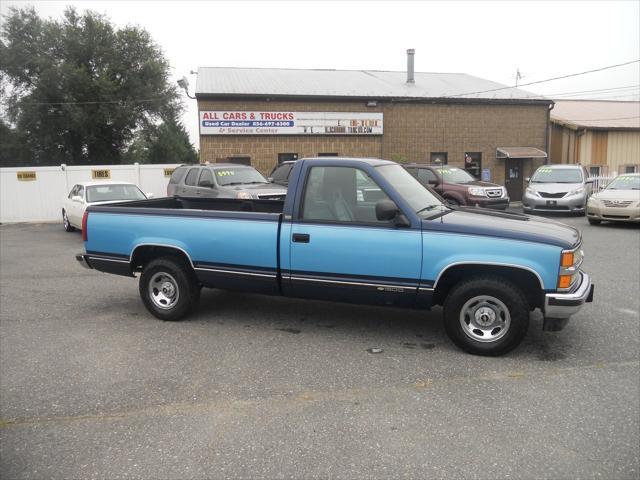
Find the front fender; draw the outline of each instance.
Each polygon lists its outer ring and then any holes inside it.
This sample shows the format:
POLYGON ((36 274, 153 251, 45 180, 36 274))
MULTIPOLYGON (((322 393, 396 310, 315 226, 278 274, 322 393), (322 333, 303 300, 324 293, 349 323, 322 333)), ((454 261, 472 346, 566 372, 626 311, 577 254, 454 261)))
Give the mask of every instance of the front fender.
POLYGON ((434 289, 438 280, 448 268, 458 265, 464 264, 509 266, 523 269, 534 273, 540 282, 542 290, 551 290, 555 288, 559 268, 560 248, 555 246, 523 241, 480 236, 445 233, 423 232, 423 265, 421 275, 421 281, 427 286, 430 282, 434 289))

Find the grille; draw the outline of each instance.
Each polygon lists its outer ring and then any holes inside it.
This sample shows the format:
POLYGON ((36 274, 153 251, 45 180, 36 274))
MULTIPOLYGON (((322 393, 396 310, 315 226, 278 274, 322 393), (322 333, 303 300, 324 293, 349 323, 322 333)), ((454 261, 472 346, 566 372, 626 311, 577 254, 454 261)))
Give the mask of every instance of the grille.
POLYGON ((631 218, 629 216, 619 215, 603 215, 603 218, 621 219, 627 219, 631 218))
POLYGON ((286 196, 285 194, 261 194, 257 196, 259 197, 258 198, 262 200, 284 200, 286 196))
POLYGON ((546 205, 539 207, 539 208, 547 210, 562 210, 567 211, 571 209, 567 206, 551 205, 546 205))
POLYGON ((546 192, 542 192, 538 191, 539 195, 544 198, 562 198, 568 193, 566 192, 550 193, 546 192))
POLYGON ((609 207, 626 207, 630 206, 633 202, 633 201, 610 200, 609 200, 603 200, 603 202, 604 206, 609 207))
POLYGON ((502 196, 502 189, 487 189, 485 190, 488 197, 493 198, 497 198, 502 196))

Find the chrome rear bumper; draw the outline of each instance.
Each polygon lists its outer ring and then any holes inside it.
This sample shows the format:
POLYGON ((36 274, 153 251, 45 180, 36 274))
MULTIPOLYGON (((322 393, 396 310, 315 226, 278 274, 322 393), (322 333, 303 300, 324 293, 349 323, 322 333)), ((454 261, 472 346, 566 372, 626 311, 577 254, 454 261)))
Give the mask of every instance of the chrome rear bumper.
POLYGON ((81 266, 87 269, 91 269, 93 268, 89 263, 85 254, 76 254, 75 259, 79 262, 81 266))

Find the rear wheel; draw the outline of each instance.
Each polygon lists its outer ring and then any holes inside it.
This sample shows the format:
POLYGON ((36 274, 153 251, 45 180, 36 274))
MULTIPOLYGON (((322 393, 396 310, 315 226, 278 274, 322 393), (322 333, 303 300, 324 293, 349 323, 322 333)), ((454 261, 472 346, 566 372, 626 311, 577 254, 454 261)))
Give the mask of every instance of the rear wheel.
POLYGON ((445 330, 452 341, 463 350, 474 354, 494 356, 506 353, 519 345, 528 330, 529 318, 529 305, 522 291, 510 282, 496 276, 480 276, 471 278, 454 287, 449 293, 444 303, 444 314, 445 330))
POLYGON ((592 218, 588 218, 588 220, 589 224, 594 225, 599 225, 601 222, 601 220, 592 218))
POLYGON ((153 315, 162 320, 171 321, 181 320, 193 310, 198 302, 200 294, 200 287, 191 266, 177 257, 168 256, 159 258, 148 263, 144 268, 140 277, 139 290, 141 298, 145 306, 153 315))
POLYGON ((62 212, 63 222, 63 226, 66 232, 71 232, 75 231, 75 227, 72 226, 69 221, 66 211, 63 208, 62 212))

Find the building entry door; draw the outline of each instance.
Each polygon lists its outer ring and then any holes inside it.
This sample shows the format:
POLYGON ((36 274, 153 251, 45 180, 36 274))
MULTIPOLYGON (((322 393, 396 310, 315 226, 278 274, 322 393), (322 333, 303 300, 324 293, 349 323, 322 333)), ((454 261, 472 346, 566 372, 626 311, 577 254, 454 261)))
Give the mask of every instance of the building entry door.
POLYGON ((523 192, 522 163, 522 159, 507 158, 505 161, 505 186, 511 201, 521 201, 523 192))

